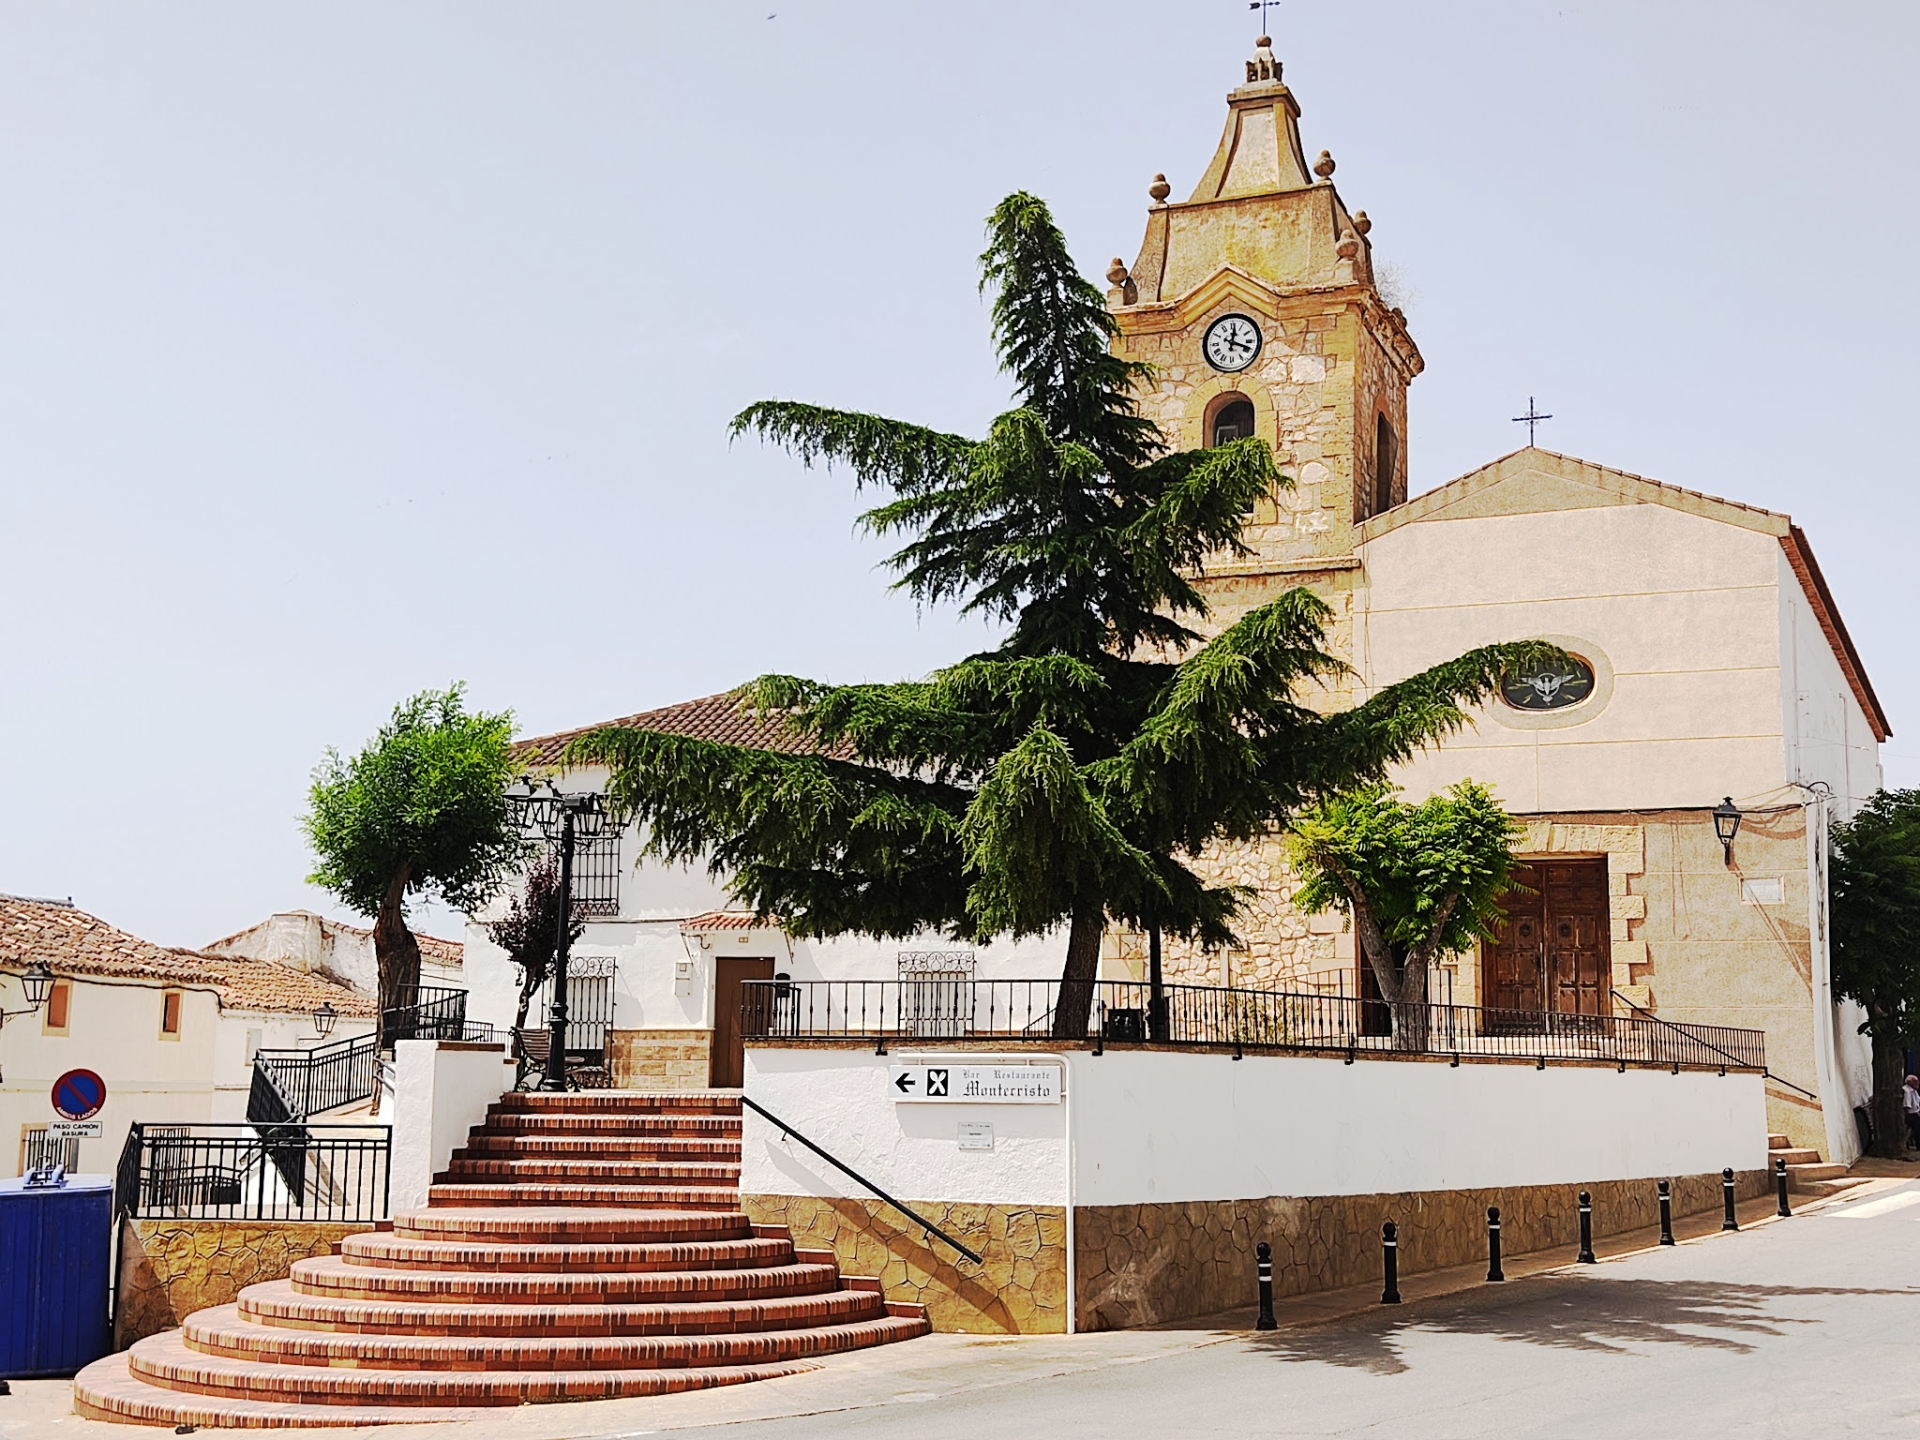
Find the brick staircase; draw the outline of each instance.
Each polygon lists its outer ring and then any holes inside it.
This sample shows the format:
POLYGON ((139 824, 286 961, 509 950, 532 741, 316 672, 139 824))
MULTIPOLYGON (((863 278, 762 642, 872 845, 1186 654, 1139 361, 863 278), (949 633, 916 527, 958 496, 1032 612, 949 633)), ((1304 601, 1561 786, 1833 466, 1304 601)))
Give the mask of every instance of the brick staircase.
POLYGON ((89 1418, 142 1424, 279 1428, 475 1418, 526 1403, 641 1396, 752 1381, 812 1369, 814 1358, 928 1333, 922 1308, 885 1302, 878 1281, 841 1277, 831 1251, 796 1250, 784 1227, 753 1226, 738 1205, 741 1108, 737 1092, 600 1092, 504 1095, 431 1187, 428 1208, 341 1242, 334 1255, 296 1261, 289 1279, 247 1287, 236 1304, 214 1307, 83 1370, 74 1382, 76 1412, 89 1418))
POLYGON ((1822 1195, 1836 1193, 1860 1182, 1849 1180, 1846 1165, 1822 1161, 1818 1150, 1792 1146, 1787 1135, 1775 1133, 1769 1135, 1768 1167, 1771 1171, 1776 1161, 1785 1160, 1791 1189, 1795 1192, 1822 1195))

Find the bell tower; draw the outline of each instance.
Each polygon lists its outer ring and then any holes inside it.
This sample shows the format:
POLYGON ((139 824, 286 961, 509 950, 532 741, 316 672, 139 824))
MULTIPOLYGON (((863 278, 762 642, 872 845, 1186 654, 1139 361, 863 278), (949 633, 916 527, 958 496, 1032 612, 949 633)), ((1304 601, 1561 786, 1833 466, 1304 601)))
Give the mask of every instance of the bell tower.
POLYGON ((1400 311, 1387 305, 1376 290, 1366 212, 1349 212, 1333 184, 1334 162, 1326 150, 1309 166, 1298 134, 1299 109, 1264 36, 1246 66, 1246 81, 1227 96, 1228 112, 1220 145, 1187 201, 1173 202, 1164 175, 1153 179, 1144 241, 1131 268, 1117 258, 1109 272, 1108 302, 1118 324, 1117 353, 1152 364, 1156 377, 1141 396, 1142 410, 1182 449, 1255 434, 1267 439, 1294 487, 1260 502, 1244 537, 1252 556, 1220 556, 1204 565, 1202 583, 1218 627, 1295 585, 1309 584, 1335 607, 1335 646, 1343 651, 1360 524, 1406 498, 1406 389, 1424 365, 1400 311))

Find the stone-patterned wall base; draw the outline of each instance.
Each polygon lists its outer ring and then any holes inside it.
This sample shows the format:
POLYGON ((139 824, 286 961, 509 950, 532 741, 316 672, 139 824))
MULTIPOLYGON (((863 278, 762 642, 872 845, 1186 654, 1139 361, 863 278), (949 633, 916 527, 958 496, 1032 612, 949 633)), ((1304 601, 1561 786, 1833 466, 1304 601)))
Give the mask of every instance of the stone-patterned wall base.
POLYGON ((888 1300, 924 1304, 936 1331, 968 1333, 1065 1333, 1066 1268, 1064 1208, 907 1201, 918 1212, 983 1256, 979 1267, 957 1256, 938 1239, 926 1240, 918 1228, 881 1201, 745 1193, 742 1204, 755 1223, 788 1226, 798 1247, 834 1250, 843 1274, 879 1277, 888 1300))
POLYGON ((327 1253, 344 1237, 374 1228, 370 1223, 355 1223, 130 1219, 122 1221, 115 1310, 115 1347, 123 1350, 139 1339, 179 1325, 186 1316, 205 1307, 232 1303, 243 1286, 287 1277, 294 1260, 327 1253))
POLYGON ((696 1028, 612 1030, 608 1032, 609 1067, 615 1088, 655 1090, 691 1090, 708 1088, 709 1082, 712 1030, 696 1028))
MULTIPOLYGON (((1501 1207, 1504 1250, 1511 1254, 1565 1246, 1571 1260, 1578 1238, 1577 1184, 1495 1189, 1076 1208, 1078 1329, 1128 1328, 1205 1315, 1257 1302, 1254 1245, 1263 1239, 1272 1245, 1276 1295, 1301 1294, 1380 1280, 1382 1222, 1397 1222, 1400 1273, 1411 1274, 1486 1259, 1486 1207, 1501 1207)), ((1604 1236, 1659 1223, 1654 1180, 1591 1182, 1595 1235, 1604 1236)), ((1685 1216, 1722 1205, 1721 1177, 1718 1173, 1673 1178, 1674 1214, 1685 1216)), ((1766 1170, 1738 1173, 1735 1192, 1743 1199, 1769 1193, 1772 1182, 1766 1170)))

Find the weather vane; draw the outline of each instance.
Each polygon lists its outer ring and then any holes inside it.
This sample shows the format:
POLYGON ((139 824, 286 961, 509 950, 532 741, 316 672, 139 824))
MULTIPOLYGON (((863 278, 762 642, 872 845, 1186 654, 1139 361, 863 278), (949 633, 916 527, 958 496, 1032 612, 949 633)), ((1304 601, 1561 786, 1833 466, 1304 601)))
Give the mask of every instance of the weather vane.
POLYGON ((1538 422, 1553 418, 1550 413, 1538 413, 1534 397, 1529 396, 1528 411, 1524 416, 1512 417, 1512 423, 1527 423, 1529 428, 1529 448, 1533 447, 1535 442, 1535 428, 1538 422))
POLYGON ((1261 36, 1268 36, 1272 33, 1267 22, 1267 13, 1270 9, 1279 8, 1280 0, 1251 0, 1247 7, 1251 10, 1259 10, 1261 18, 1261 36))

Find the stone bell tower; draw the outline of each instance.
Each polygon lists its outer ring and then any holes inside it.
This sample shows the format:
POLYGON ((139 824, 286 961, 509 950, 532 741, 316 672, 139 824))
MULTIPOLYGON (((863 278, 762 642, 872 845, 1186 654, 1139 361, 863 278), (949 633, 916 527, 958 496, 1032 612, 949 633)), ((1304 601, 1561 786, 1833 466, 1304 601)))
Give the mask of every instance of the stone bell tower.
POLYGON ((1406 388, 1424 365, 1400 312, 1384 303, 1375 286, 1366 212, 1350 213, 1332 183, 1335 162, 1325 150, 1309 168, 1298 136, 1299 109, 1264 36, 1246 66, 1246 83, 1231 91, 1221 143, 1189 199, 1174 203, 1165 176, 1154 177, 1144 241, 1131 269, 1117 258, 1109 272, 1108 302, 1120 328, 1115 351, 1156 367, 1141 407, 1183 449, 1253 434, 1267 439, 1294 486, 1260 503, 1245 536, 1251 557, 1221 556, 1204 566, 1203 586, 1218 627, 1295 585, 1310 585, 1335 607, 1335 647, 1344 652, 1358 528, 1365 519, 1406 499, 1406 388))

